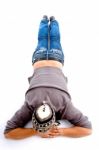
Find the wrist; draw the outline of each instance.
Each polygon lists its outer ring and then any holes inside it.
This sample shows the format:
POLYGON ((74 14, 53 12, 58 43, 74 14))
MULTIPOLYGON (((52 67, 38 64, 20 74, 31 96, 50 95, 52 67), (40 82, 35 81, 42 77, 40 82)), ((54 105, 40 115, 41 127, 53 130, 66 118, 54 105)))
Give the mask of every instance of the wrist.
POLYGON ((37 133, 37 131, 32 128, 31 127, 31 131, 33 135, 36 135, 37 133))
POLYGON ((60 136, 64 136, 64 128, 59 128, 59 132, 60 136))

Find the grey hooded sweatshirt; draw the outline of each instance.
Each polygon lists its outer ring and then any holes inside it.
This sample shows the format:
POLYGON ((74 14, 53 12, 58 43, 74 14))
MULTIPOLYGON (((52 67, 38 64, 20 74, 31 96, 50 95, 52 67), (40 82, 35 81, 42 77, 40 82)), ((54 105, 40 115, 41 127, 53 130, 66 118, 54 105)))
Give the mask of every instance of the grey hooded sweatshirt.
POLYGON ((33 74, 32 76, 28 78, 30 84, 28 89, 26 92, 25 97, 25 101, 23 105, 13 116, 10 120, 9 119, 5 128, 4 133, 6 133, 14 129, 19 127, 23 127, 32 119, 32 115, 34 110, 37 106, 41 105, 43 101, 46 101, 50 106, 54 108, 56 116, 56 119, 59 120, 63 119, 67 120, 73 124, 73 125, 82 127, 87 128, 92 128, 91 122, 89 121, 87 116, 86 116, 72 104, 71 97, 68 91, 67 86, 67 79, 64 75, 61 69, 54 67, 44 67, 36 69, 35 69, 33 74))

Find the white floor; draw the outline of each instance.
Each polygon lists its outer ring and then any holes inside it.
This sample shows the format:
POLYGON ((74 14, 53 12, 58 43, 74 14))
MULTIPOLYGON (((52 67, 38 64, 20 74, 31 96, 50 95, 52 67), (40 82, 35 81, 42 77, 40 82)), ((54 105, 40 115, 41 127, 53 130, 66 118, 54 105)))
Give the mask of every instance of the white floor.
MULTIPOLYGON (((98 0, 85 0, 81 1, 77 0, 69 0, 71 1, 63 0, 41 0, 43 1, 35 0, 37 1, 29 0, 4 0, 0 2, 0 150, 20 150, 39 149, 44 150, 57 149, 81 150, 88 149, 95 150, 99 149, 99 120, 98 122, 99 107, 98 103, 99 97, 98 91, 99 87, 99 50, 99 4, 98 0), (24 101, 24 94, 28 87, 27 77, 31 75, 33 71, 31 63, 32 52, 33 52, 36 46, 37 42, 37 35, 39 22, 43 15, 54 15, 60 24, 61 36, 61 40, 62 46, 64 50, 65 56, 65 64, 63 70, 65 74, 68 78, 68 87, 71 94, 73 102, 83 113, 87 115, 92 122, 93 126, 93 134, 90 136, 82 138, 76 138, 60 137, 52 139, 44 139, 37 137, 33 137, 18 141, 12 140, 6 140, 3 135, 3 132, 6 122, 23 103, 24 101)), ((64 125, 64 122, 61 124, 64 125)))

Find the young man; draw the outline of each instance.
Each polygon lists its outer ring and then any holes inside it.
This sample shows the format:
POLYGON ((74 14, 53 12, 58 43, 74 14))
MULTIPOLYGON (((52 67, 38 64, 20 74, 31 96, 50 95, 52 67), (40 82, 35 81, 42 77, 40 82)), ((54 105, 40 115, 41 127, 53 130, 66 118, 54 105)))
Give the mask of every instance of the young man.
POLYGON ((64 75, 62 71, 62 67, 64 64, 64 56, 61 45, 60 40, 60 36, 59 27, 58 23, 52 15, 50 18, 50 25, 48 25, 49 20, 47 16, 43 16, 43 19, 41 20, 38 35, 38 44, 36 49, 33 54, 32 61, 34 71, 33 75, 29 79, 30 86, 26 93, 25 97, 25 101, 23 105, 7 123, 4 133, 5 137, 7 138, 16 139, 20 139, 35 135, 36 135, 47 138, 59 136, 78 137, 86 136, 91 134, 92 130, 91 124, 87 117, 82 114, 78 109, 74 107, 71 101, 71 97, 67 89, 67 79, 64 75), (60 120, 63 119, 70 121, 74 126, 69 128, 62 128, 57 126, 57 120, 60 120), (32 120, 33 126, 33 128, 25 128, 26 123, 31 120, 32 120))

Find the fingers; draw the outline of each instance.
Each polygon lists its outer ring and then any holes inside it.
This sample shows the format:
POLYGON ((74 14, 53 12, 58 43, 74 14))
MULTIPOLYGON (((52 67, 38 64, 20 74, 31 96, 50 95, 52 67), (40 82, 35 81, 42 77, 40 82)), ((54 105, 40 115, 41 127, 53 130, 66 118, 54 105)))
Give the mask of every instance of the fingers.
POLYGON ((60 135, 59 129, 57 127, 53 127, 55 128, 52 128, 46 132, 44 133, 38 133, 39 136, 43 138, 52 138, 56 137, 60 135))
POLYGON ((55 137, 60 135, 60 133, 58 129, 57 128, 49 130, 46 134, 48 137, 55 137))
POLYGON ((44 138, 53 138, 54 136, 46 134, 45 134, 40 137, 44 138))
POLYGON ((60 134, 58 130, 53 130, 55 131, 49 132, 49 135, 54 136, 59 136, 60 134))
POLYGON ((38 135, 41 137, 44 138, 54 138, 54 135, 43 133, 38 135))

